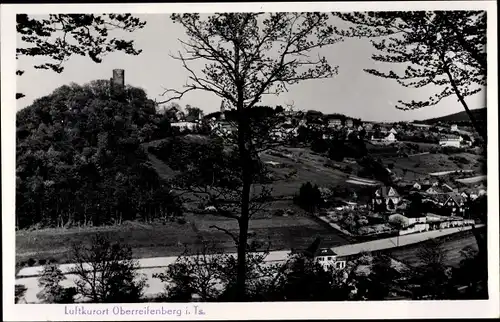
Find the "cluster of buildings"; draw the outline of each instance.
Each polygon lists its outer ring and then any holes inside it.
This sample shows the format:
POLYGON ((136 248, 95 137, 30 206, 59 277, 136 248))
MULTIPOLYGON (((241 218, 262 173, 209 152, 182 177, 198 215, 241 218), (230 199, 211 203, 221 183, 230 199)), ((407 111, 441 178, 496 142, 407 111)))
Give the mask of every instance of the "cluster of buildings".
POLYGON ((398 222, 402 224, 399 233, 406 234, 423 231, 453 227, 465 226, 474 224, 474 220, 468 219, 469 201, 472 201, 483 195, 487 194, 485 188, 471 189, 466 189, 460 192, 456 189, 445 183, 423 181, 425 182, 416 182, 410 186, 400 187, 407 193, 405 197, 397 191, 398 187, 388 186, 383 186, 378 188, 374 193, 372 200, 372 211, 384 213, 388 215, 387 219, 389 223, 398 222), (422 212, 409 212, 409 202, 406 197, 415 194, 419 194, 423 203, 427 203, 427 207, 423 207, 422 212), (426 211, 430 208, 432 213, 426 211))
POLYGON ((202 126, 202 120, 200 115, 194 116, 196 115, 187 115, 182 111, 180 107, 176 106, 172 106, 163 112, 168 115, 171 120, 170 125, 173 128, 177 128, 181 133, 187 130, 192 131, 196 130, 202 126))
MULTIPOLYGON (((382 124, 375 124, 368 122, 362 122, 350 118, 342 119, 338 117, 319 115, 316 117, 308 118, 305 113, 293 112, 285 112, 285 121, 273 130, 270 135, 278 139, 289 138, 298 136, 298 129, 302 127, 323 132, 323 139, 330 139, 339 136, 339 132, 347 137, 354 133, 359 138, 364 131, 363 139, 367 139, 374 143, 390 144, 398 141, 398 133, 405 135, 410 135, 416 131, 412 130, 404 130, 399 124, 387 127, 382 124)), ((200 118, 185 114, 177 107, 171 107, 165 112, 171 114, 173 121, 170 126, 178 129, 182 132, 186 130, 194 131, 206 123, 212 132, 220 136, 230 135, 236 131, 236 123, 226 119, 226 103, 221 102, 220 110, 216 117, 212 117, 204 120, 200 118)), ((444 131, 449 134, 439 134, 439 145, 443 147, 456 147, 471 146, 473 142, 469 139, 465 140, 461 135, 457 125, 453 124, 450 128, 446 129, 442 128, 439 130, 444 131)), ((421 129, 419 133, 423 130, 427 133, 432 126, 412 123, 411 128, 421 129)))

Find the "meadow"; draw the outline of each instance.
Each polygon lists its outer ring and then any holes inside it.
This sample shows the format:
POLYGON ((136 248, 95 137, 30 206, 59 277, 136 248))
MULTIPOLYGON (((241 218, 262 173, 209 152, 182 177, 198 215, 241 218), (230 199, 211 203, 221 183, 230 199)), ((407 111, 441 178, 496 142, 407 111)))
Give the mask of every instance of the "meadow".
MULTIPOLYGON (((455 267, 459 265, 462 259, 460 251, 466 247, 471 247, 475 250, 478 251, 477 243, 472 231, 466 231, 439 238, 441 247, 445 254, 445 262, 447 265, 455 267)), ((388 250, 384 252, 395 259, 411 267, 416 268, 424 265, 418 255, 423 246, 423 243, 416 244, 405 246, 388 250)))

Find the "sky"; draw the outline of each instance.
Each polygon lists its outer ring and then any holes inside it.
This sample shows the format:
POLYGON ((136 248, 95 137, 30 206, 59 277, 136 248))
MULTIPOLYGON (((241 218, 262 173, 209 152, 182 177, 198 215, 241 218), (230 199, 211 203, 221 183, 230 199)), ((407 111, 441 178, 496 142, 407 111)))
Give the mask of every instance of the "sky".
MULTIPOLYGON (((272 106, 292 104, 299 110, 316 110, 326 113, 338 113, 368 121, 410 121, 437 117, 463 111, 463 107, 454 96, 448 97, 435 106, 411 111, 402 111, 394 108, 398 100, 422 100, 434 94, 435 89, 431 88, 415 89, 403 87, 393 80, 381 78, 366 73, 362 69, 380 67, 370 57, 375 51, 368 39, 345 39, 347 40, 322 49, 320 53, 325 56, 332 65, 338 66, 338 74, 331 79, 309 80, 289 87, 289 91, 276 96, 265 96, 260 104, 272 106)), ((183 68, 180 62, 168 56, 183 50, 178 39, 187 40, 183 27, 178 24, 173 24, 167 14, 137 15, 147 23, 145 27, 132 33, 117 33, 116 35, 135 41, 136 47, 143 50, 139 56, 131 56, 121 53, 108 54, 100 64, 96 64, 87 57, 73 56, 64 64, 65 70, 60 74, 51 71, 33 69, 33 64, 40 62, 30 57, 22 57, 17 61, 18 69, 26 70, 23 76, 17 77, 17 91, 27 96, 17 101, 17 110, 27 107, 36 99, 52 93, 56 88, 69 83, 84 84, 97 79, 110 79, 113 69, 125 69, 125 83, 144 89, 150 98, 160 101, 167 99, 162 94, 165 88, 181 89, 187 80, 188 74, 183 68)), ((178 103, 182 106, 189 105, 199 107, 207 114, 218 110, 222 100, 213 94, 198 91, 186 94, 178 103)), ((486 107, 485 90, 466 99, 471 109, 486 107)))

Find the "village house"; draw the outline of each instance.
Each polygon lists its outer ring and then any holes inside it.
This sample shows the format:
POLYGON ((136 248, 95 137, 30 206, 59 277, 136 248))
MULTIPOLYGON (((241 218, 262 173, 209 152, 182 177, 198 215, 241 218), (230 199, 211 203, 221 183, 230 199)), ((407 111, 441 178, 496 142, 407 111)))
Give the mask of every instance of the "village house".
POLYGON ((464 217, 466 212, 468 208, 464 199, 460 194, 456 193, 449 193, 447 194, 440 194, 435 196, 434 198, 436 202, 441 208, 441 213, 448 216, 457 216, 464 217))
POLYGON ((463 139, 461 136, 457 135, 445 135, 440 138, 439 145, 445 147, 454 147, 459 148, 463 139))
POLYGON ((382 139, 382 141, 387 142, 396 142, 397 140, 394 133, 390 132, 387 136, 382 139))
POLYGON ((425 191, 431 187, 440 185, 439 184, 438 181, 436 181, 432 183, 428 180, 421 182, 415 182, 412 187, 412 189, 421 191, 425 191))
POLYGON ((394 134, 395 136, 398 132, 393 128, 390 128, 392 129, 388 132, 394 134))
POLYGON ((375 133, 372 133, 370 140, 376 142, 378 141, 391 143, 393 142, 397 142, 397 140, 394 134, 392 133, 387 134, 382 132, 378 133, 374 132, 375 133))
POLYGON ((458 130, 458 125, 456 124, 452 124, 450 129, 452 133, 453 132, 457 132, 458 130))
POLYGON ((443 185, 436 184, 434 184, 428 187, 424 187, 427 189, 423 190, 426 194, 433 195, 450 193, 455 191, 452 187, 447 184, 441 184, 443 185))
POLYGON ((373 210, 383 210, 394 211, 397 209, 397 205, 401 202, 402 199, 398 192, 392 187, 388 186, 382 186, 376 190, 372 199, 373 210))
POLYGON ((351 128, 353 127, 353 123, 354 124, 352 119, 347 119, 345 123, 346 125, 346 127, 351 128))
POLYGON ((174 122, 170 123, 171 127, 174 128, 178 128, 180 132, 182 132, 188 130, 192 131, 197 129, 200 125, 201 124, 197 121, 195 122, 187 121, 182 121, 178 122, 174 122))
POLYGON ((224 120, 217 120, 214 118, 212 118, 209 124, 211 131, 216 135, 221 136, 225 136, 235 132, 237 128, 236 129, 236 125, 228 121, 224 120))
POLYGON ((346 258, 338 256, 332 249, 328 248, 320 248, 316 253, 314 256, 314 260, 318 263, 325 269, 332 267, 336 269, 344 269, 346 266, 346 258))
POLYGON ((342 125, 342 123, 340 119, 331 119, 329 120, 328 121, 328 127, 330 128, 334 128, 341 127, 342 125))
POLYGON ((364 129, 367 131, 371 131, 373 128, 373 124, 368 122, 364 122, 363 125, 364 129))

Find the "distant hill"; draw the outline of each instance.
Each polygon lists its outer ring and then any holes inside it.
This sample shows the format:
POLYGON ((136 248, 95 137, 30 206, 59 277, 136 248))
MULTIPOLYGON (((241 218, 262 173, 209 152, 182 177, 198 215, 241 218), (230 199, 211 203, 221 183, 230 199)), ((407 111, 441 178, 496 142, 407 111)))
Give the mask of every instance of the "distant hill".
MULTIPOLYGON (((440 122, 468 122, 470 121, 466 111, 456 113, 436 118, 429 119, 420 121, 415 121, 415 122, 428 124, 432 124, 440 122)), ((478 121, 485 121, 487 116, 487 109, 485 108, 482 108, 478 109, 472 110, 473 115, 475 116, 478 121)))

